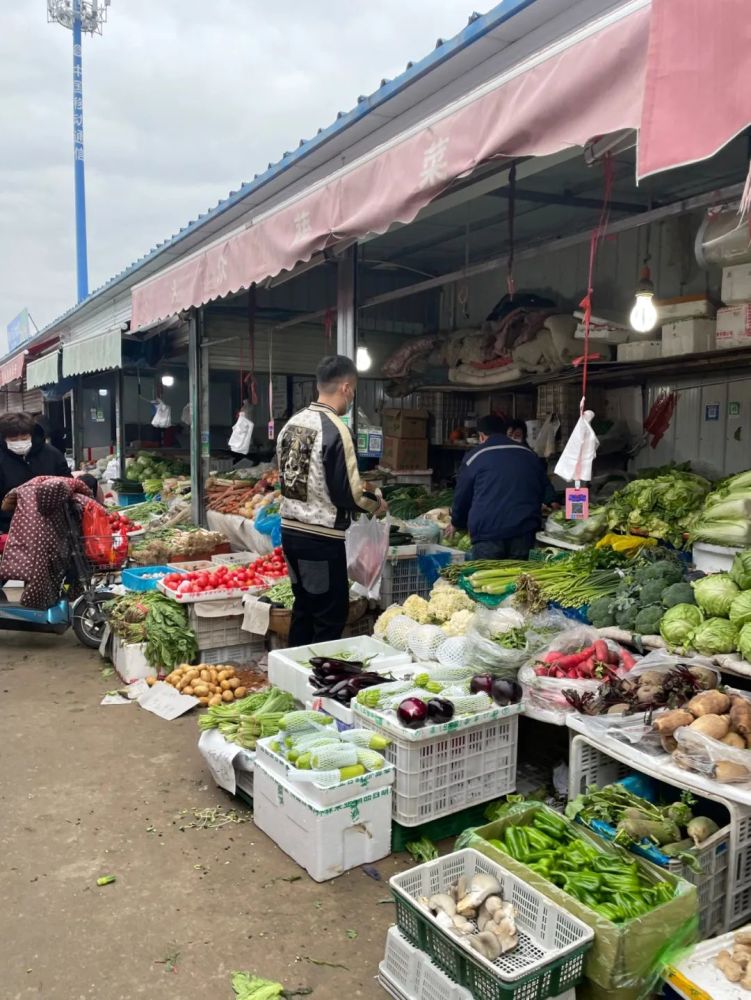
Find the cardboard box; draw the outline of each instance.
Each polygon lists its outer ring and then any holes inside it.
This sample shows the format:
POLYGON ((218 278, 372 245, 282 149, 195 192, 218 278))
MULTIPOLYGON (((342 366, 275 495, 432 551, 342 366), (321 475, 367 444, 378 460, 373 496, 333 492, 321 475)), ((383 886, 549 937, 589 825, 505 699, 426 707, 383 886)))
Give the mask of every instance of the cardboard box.
POLYGON ((723 268, 721 291, 721 297, 726 306, 751 303, 751 261, 723 268))
POLYGON ((716 348, 722 349, 751 346, 751 304, 733 306, 718 310, 717 314, 716 335, 716 348))
POLYGON ((383 443, 383 450, 381 458, 381 465, 392 470, 424 469, 428 468, 428 440, 424 437, 420 440, 391 437, 385 437, 383 443))
POLYGON ((662 357, 662 342, 658 339, 651 339, 643 341, 619 344, 617 348, 617 358, 618 362, 632 362, 662 357))
POLYGON ((662 328, 662 353, 663 357, 711 351, 715 349, 715 335, 716 323, 714 319, 692 318, 664 324, 662 328))
POLYGON ((384 437, 407 439, 419 439, 427 437, 427 431, 428 411, 421 409, 384 409, 382 415, 382 428, 384 437))

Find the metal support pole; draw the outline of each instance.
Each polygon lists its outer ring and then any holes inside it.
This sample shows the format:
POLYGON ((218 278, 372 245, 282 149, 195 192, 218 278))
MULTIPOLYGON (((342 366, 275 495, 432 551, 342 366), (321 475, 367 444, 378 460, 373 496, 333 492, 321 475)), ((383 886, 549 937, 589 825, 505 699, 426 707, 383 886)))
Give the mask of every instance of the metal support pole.
POLYGON ((357 336, 357 246, 353 246, 346 251, 338 261, 337 266, 337 353, 355 360, 356 356, 357 336))
POLYGON ((120 478, 125 478, 125 441, 124 418, 124 378, 122 368, 115 373, 115 416, 116 450, 120 478))
POLYGON ((209 438, 208 421, 204 409, 208 410, 208 400, 204 401, 204 384, 204 354, 200 346, 203 335, 203 310, 190 313, 188 345, 190 404, 191 411, 190 438, 191 502, 192 521, 196 524, 205 525, 205 512, 203 502, 205 480, 203 452, 204 448, 204 434, 207 452, 209 438))
POLYGON ((80 302, 88 296, 88 274, 86 220, 84 156, 82 69, 82 39, 81 0, 73 0, 73 22, 72 26, 73 46, 73 104, 74 150, 75 208, 77 283, 77 301, 80 302))

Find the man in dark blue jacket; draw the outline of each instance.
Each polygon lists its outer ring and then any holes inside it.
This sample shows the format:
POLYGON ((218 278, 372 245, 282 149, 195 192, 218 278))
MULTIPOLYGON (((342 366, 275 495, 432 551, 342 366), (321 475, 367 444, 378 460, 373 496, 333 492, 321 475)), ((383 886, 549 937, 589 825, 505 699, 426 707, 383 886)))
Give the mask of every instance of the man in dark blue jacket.
POLYGON ((480 444, 469 452, 459 471, 452 510, 452 525, 459 530, 469 530, 472 546, 472 557, 476 559, 526 559, 540 527, 541 511, 547 480, 538 458, 529 448, 510 439, 505 434, 505 421, 499 417, 491 415, 479 419, 478 425, 480 444))

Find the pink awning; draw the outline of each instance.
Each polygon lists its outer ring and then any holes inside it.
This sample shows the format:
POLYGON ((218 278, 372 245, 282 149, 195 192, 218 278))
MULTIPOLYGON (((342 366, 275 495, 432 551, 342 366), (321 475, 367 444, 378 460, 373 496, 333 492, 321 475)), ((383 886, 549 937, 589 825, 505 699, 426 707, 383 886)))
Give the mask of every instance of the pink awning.
POLYGON ((652 0, 652 6, 643 113, 639 139, 638 174, 640 178, 667 169, 698 162, 714 155, 728 142, 751 124, 751 6, 748 0, 724 0, 720 3, 703 0, 652 0))
POLYGON ((134 287, 132 294, 132 330, 142 329, 190 307, 196 307, 290 269, 338 241, 383 232, 394 222, 408 223, 453 181, 491 158, 552 154, 612 131, 639 128, 649 25, 649 7, 631 8, 603 27, 589 26, 511 69, 493 88, 469 95, 459 108, 412 135, 386 146, 342 169, 306 193, 205 250, 134 287))
POLYGON ((0 386, 8 385, 12 382, 22 378, 24 366, 25 356, 23 352, 11 360, 0 366, 0 386))

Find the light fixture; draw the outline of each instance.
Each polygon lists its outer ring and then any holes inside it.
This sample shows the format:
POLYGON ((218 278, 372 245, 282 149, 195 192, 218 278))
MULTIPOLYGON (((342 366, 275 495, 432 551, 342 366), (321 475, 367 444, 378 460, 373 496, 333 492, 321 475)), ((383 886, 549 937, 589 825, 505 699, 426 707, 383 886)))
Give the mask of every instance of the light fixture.
POLYGON ((658 319, 658 314, 654 302, 654 285, 651 279, 650 268, 645 265, 641 271, 640 280, 636 292, 636 299, 629 318, 632 328, 641 333, 647 333, 655 327, 658 319))
POLYGON ((108 389, 106 388, 100 388, 98 391, 99 396, 104 397, 108 396, 108 389))
POLYGON ((356 358, 356 367, 358 372, 365 372, 369 370, 372 364, 372 360, 367 347, 363 343, 357 347, 356 358))
POLYGON ((170 374, 163 374, 160 380, 162 385, 166 387, 172 387, 175 382, 175 377, 170 374))

